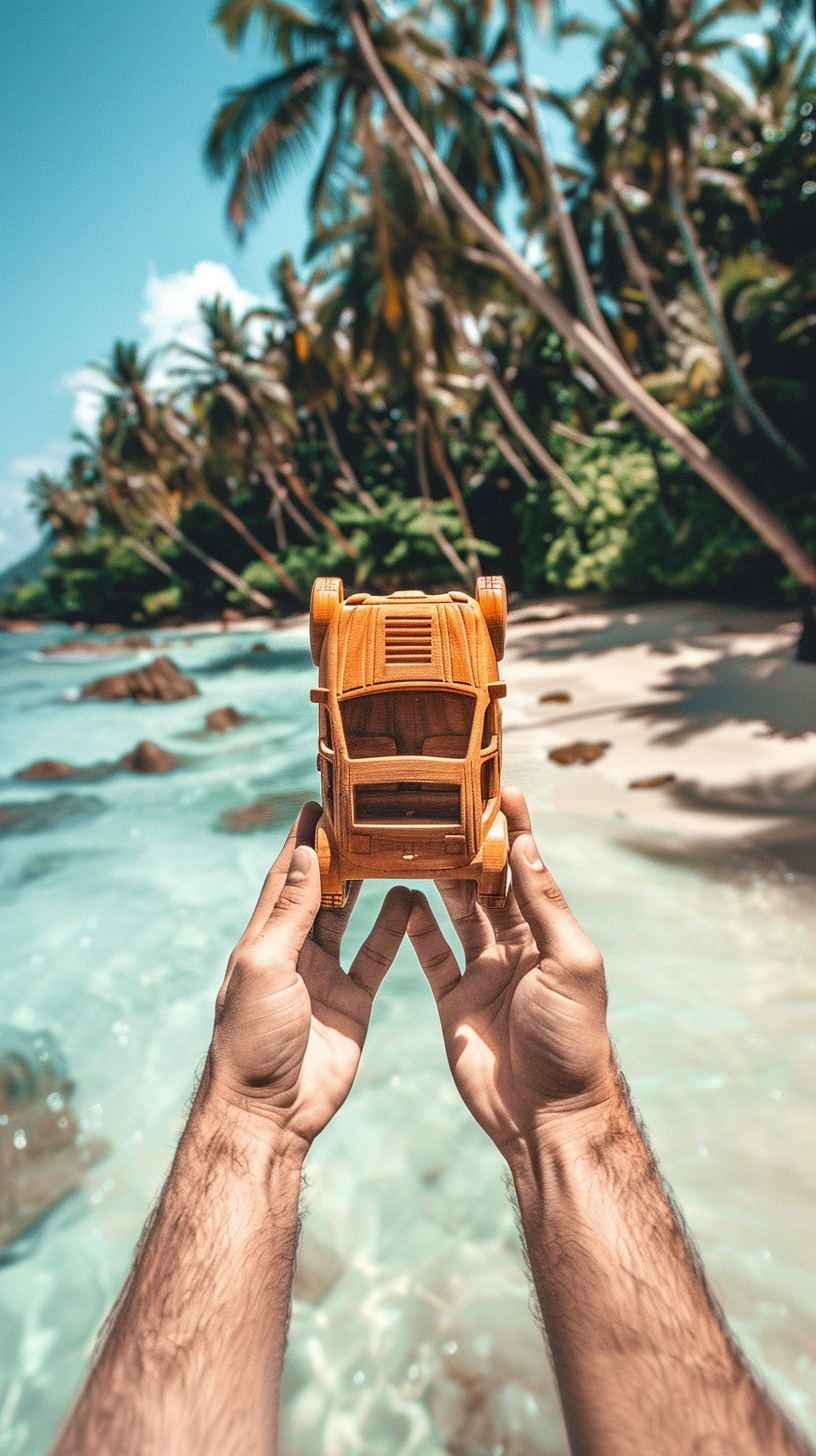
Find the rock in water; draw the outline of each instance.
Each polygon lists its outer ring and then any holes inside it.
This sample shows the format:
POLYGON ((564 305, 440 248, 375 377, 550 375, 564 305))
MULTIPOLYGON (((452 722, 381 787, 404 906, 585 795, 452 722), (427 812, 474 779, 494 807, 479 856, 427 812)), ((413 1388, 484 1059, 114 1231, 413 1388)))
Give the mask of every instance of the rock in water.
POLYGON ((233 728, 250 721, 258 721, 251 715, 243 715, 231 706, 226 706, 221 708, 213 710, 206 715, 205 723, 208 732, 223 734, 233 728))
POLYGON ((151 648, 153 644, 150 638, 144 634, 138 634, 123 637, 119 642, 96 642, 71 639, 58 645, 42 649, 41 656, 45 658, 70 658, 95 657, 99 658, 121 656, 126 656, 137 651, 151 648))
POLYGON ((86 1139, 80 1131, 70 1106, 72 1084, 58 1047, 49 1032, 29 1033, 15 1027, 0 1028, 0 1248, 11 1244, 40 1217, 78 1187, 85 1170, 111 1150, 103 1139, 86 1139))
POLYGON ((123 756, 119 763, 122 768, 135 772, 144 774, 169 772, 178 764, 179 758, 150 740, 141 740, 131 752, 123 756))
POLYGON ((224 811, 219 818, 219 827, 231 833, 245 833, 268 828, 293 821, 308 798, 307 794, 289 793, 264 795, 249 804, 233 810, 224 811))
POLYGON ((9 802, 0 804, 0 835, 37 833, 58 826, 67 819, 95 816, 105 808, 105 801, 97 796, 63 793, 49 799, 21 802, 9 802))
POLYGON ((590 742, 578 741, 571 744, 551 750, 548 755, 550 760, 561 766, 568 766, 578 763, 586 765, 595 761, 601 757, 611 745, 607 742, 590 742))
POLYGON ((14 776, 19 779, 28 780, 48 780, 70 778, 81 771, 74 766, 59 760, 44 759, 35 761, 27 767, 16 772, 14 776))
POLYGON ((199 695, 199 689, 191 678, 183 676, 173 661, 165 656, 160 656, 151 663, 134 671, 110 675, 95 680, 85 685, 80 694, 81 699, 99 698, 109 701, 120 701, 131 698, 140 703, 178 701, 199 695))

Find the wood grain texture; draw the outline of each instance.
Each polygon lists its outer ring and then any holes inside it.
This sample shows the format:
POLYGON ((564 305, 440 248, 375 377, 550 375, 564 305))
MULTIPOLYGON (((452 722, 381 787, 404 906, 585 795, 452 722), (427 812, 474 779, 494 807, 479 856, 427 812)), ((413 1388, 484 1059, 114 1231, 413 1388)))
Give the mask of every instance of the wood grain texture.
POLYGON ((340 579, 320 578, 312 589, 311 648, 319 669, 319 686, 311 695, 319 706, 319 765, 324 809, 316 837, 324 904, 342 905, 351 879, 459 879, 475 881, 483 904, 502 904, 507 890, 507 825, 499 806, 501 777, 501 712, 498 700, 506 691, 498 675, 497 653, 503 652, 507 595, 501 577, 478 580, 475 600, 459 590, 430 596, 416 590, 382 597, 360 592, 344 600, 340 579))

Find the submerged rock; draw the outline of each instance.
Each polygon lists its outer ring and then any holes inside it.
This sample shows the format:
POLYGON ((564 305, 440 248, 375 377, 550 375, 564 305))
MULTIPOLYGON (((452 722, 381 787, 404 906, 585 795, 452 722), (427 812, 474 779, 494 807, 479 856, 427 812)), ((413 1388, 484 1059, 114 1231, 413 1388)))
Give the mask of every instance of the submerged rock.
POLYGON ((59 760, 43 759, 34 762, 27 767, 16 772, 14 776, 19 779, 28 780, 48 780, 70 778, 81 772, 77 767, 59 760))
POLYGON ((110 675, 95 680, 85 685, 80 694, 80 699, 100 698, 107 701, 120 701, 131 698, 140 703, 178 701, 199 695, 199 690, 193 679, 184 676, 172 660, 161 655, 151 663, 134 671, 110 675))
POLYGON ((219 828, 231 833, 246 833, 269 828, 284 823, 289 823, 293 821, 308 798, 306 793, 284 793, 263 795, 251 803, 239 808, 222 812, 218 822, 219 828))
POLYGON ((69 1102, 74 1087, 58 1047, 49 1032, 29 1033, 17 1028, 0 1028, 0 1248, 8 1246, 46 1212, 79 1187, 84 1171, 108 1153, 111 1147, 102 1139, 86 1139, 81 1132, 69 1102))
POLYGON ((179 757, 163 749, 151 740, 141 740, 131 752, 124 755, 120 761, 120 766, 133 772, 145 774, 170 772, 180 762, 179 757))
POLYGON ((98 642, 71 639, 52 647, 42 649, 41 656, 45 658, 59 659, 64 658, 104 658, 129 655, 134 652, 152 648, 152 639, 144 634, 128 635, 117 642, 98 642))
POLYGON ((48 799, 0 804, 0 835, 37 833, 56 827, 67 819, 93 817, 105 809, 105 801, 94 795, 81 795, 67 792, 48 799))
POLYGON ((206 716, 205 722, 207 732, 223 734, 231 729, 248 722, 258 721, 254 715, 247 715, 239 713, 233 706, 227 706, 210 711, 206 716))
POLYGON ((548 755, 549 759, 560 766, 569 766, 576 763, 587 764, 591 763, 602 757, 611 745, 609 742, 592 742, 578 741, 574 743, 551 750, 548 755))

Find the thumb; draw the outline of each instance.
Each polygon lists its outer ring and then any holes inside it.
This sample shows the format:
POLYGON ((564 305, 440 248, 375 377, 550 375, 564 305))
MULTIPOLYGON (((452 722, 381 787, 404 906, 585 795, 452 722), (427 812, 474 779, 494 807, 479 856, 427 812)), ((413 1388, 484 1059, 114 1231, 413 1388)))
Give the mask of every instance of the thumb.
POLYGON ((294 850, 280 894, 256 942, 257 948, 275 956, 297 958, 311 928, 320 907, 321 895, 320 874, 317 856, 312 847, 301 844, 294 850))

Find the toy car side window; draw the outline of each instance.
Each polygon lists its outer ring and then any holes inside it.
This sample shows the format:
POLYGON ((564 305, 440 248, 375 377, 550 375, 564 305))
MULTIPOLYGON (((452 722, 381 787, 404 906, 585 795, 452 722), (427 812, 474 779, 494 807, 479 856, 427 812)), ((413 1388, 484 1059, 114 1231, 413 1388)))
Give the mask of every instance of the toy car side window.
POLYGON ((488 749, 498 730, 497 717, 497 707, 495 703, 491 701, 488 705, 485 711, 481 744, 482 750, 488 749))

